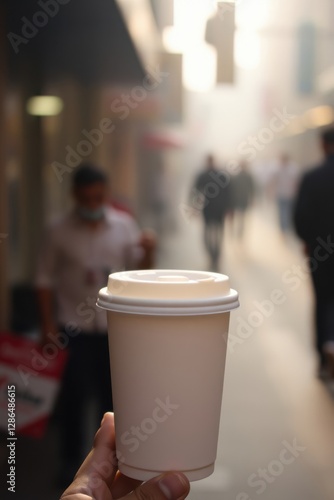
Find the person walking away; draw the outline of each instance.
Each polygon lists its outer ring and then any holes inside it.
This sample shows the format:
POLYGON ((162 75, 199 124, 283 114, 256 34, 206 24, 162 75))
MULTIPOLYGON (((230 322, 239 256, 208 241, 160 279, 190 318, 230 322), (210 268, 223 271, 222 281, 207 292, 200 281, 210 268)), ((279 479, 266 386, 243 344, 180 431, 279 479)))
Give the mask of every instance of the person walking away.
POLYGON ((319 377, 334 376, 334 220, 333 216, 334 212, 334 127, 322 133, 322 146, 325 157, 324 161, 318 166, 305 174, 301 182, 296 202, 294 214, 294 221, 297 234, 303 240, 308 257, 315 296, 316 340, 316 346, 320 360, 319 371, 319 377))
POLYGON ((249 208, 252 204, 255 192, 255 186, 253 178, 249 170, 248 164, 245 162, 240 162, 240 172, 233 177, 232 178, 232 205, 234 210, 233 219, 233 227, 236 236, 240 241, 244 235, 246 215, 249 208))
POLYGON ((217 271, 221 254, 221 250, 225 218, 230 208, 231 198, 231 194, 230 177, 224 172, 216 167, 214 159, 212 155, 208 155, 205 168, 196 178, 194 186, 194 190, 200 195, 202 202, 202 211, 204 226, 204 245, 210 259, 210 266, 213 271, 217 271))
POLYGON ((108 275, 112 272, 135 267, 148 267, 152 261, 154 243, 141 233, 134 219, 129 214, 107 207, 107 179, 104 173, 91 165, 83 165, 76 170, 73 177, 73 187, 74 209, 50 227, 46 234, 38 265, 36 284, 41 316, 42 343, 53 342, 68 348, 69 357, 63 380, 59 404, 61 460, 60 482, 63 486, 70 482, 84 455, 85 449, 85 417, 88 403, 93 397, 97 404, 97 423, 106 411, 112 410, 112 404, 106 314, 95 306, 98 291, 107 284, 108 275))

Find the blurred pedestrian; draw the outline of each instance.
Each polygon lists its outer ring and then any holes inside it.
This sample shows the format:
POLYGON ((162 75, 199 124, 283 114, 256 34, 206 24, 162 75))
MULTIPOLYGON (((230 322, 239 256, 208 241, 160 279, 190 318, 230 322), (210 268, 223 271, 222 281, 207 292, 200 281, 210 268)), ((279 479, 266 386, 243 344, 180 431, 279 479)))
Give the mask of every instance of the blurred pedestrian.
POLYGON ((233 229, 235 230, 235 234, 238 239, 242 238, 244 234, 246 216, 247 212, 253 201, 255 190, 255 186, 253 177, 249 171, 249 165, 245 162, 240 162, 240 169, 239 173, 232 177, 232 193, 233 221, 233 229))
POLYGON ((69 484, 85 453, 85 416, 87 412, 87 404, 93 396, 97 404, 97 421, 101 420, 103 414, 112 409, 112 404, 106 314, 95 306, 98 291, 107 284, 108 275, 112 272, 135 267, 148 267, 152 261, 154 242, 150 236, 142 235, 134 219, 129 215, 111 208, 107 206, 107 179, 104 173, 91 165, 83 165, 76 170, 73 177, 73 187, 74 209, 49 228, 46 235, 39 261, 37 275, 37 289, 40 308, 43 343, 53 341, 58 347, 69 348, 69 359, 64 375, 62 391, 60 396, 61 468, 60 480, 62 484, 69 484))
POLYGON ((290 155, 283 153, 280 158, 277 169, 273 176, 273 186, 278 208, 279 216, 279 223, 282 234, 284 235, 292 229, 292 220, 293 206, 295 199, 299 174, 297 164, 291 160, 290 155))
POLYGON ((193 191, 199 195, 204 224, 204 244, 209 256, 212 270, 217 271, 220 258, 225 218, 231 206, 231 193, 230 176, 226 173, 216 167, 213 155, 208 155, 206 162, 205 169, 196 178, 193 191))
POLYGON ((334 378, 334 236, 334 127, 324 132, 322 136, 322 145, 325 156, 325 160, 316 168, 306 173, 303 178, 300 186, 295 209, 294 220, 297 233, 304 242, 309 261, 310 269, 315 293, 316 309, 316 345, 320 359, 319 376, 326 376, 330 370, 334 378))

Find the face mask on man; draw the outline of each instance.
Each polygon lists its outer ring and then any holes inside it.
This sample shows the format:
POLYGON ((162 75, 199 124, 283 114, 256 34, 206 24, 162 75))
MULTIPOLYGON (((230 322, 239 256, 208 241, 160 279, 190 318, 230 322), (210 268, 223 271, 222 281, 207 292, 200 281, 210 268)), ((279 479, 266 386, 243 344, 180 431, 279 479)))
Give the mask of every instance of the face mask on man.
POLYGON ((96 222, 101 220, 104 216, 104 207, 101 207, 94 210, 86 208, 86 207, 79 206, 78 209, 78 213, 81 218, 87 221, 92 222, 96 222))

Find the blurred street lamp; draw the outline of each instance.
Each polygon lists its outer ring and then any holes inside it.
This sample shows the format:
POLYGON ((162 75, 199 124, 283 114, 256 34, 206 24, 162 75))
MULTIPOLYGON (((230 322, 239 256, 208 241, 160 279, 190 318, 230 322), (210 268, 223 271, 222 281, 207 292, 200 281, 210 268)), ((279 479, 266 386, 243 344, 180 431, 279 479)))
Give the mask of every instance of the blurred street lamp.
POLYGON ((54 96, 35 96, 30 98, 27 102, 26 109, 29 114, 33 116, 56 116, 60 114, 63 109, 64 104, 61 98, 54 96))

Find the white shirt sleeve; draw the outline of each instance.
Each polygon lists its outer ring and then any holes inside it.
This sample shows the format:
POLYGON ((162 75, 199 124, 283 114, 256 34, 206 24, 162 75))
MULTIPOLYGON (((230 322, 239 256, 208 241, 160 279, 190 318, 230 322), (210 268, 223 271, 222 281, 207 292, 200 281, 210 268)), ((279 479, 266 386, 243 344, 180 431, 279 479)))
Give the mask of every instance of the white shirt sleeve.
POLYGON ((129 270, 137 267, 139 262, 143 256, 143 250, 140 245, 141 231, 135 219, 130 216, 128 216, 124 219, 126 231, 126 266, 129 270))

